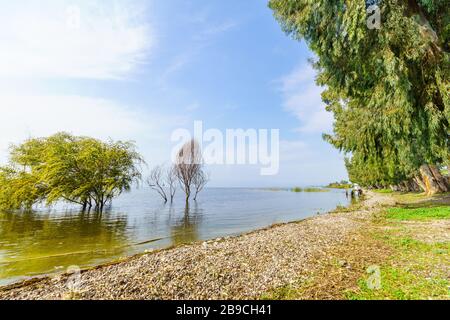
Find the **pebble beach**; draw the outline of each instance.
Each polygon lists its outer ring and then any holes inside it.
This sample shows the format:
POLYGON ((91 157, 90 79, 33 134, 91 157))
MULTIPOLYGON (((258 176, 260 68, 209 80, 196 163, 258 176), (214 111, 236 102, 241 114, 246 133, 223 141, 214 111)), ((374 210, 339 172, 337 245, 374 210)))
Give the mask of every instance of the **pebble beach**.
POLYGON ((143 254, 119 262, 82 271, 75 287, 68 285, 70 275, 62 275, 31 280, 5 287, 0 288, 0 299, 50 300, 67 299, 108 300, 211 299, 259 299, 269 290, 303 279, 307 280, 309 274, 319 267, 317 262, 328 255, 332 250, 345 242, 356 231, 361 229, 379 205, 387 201, 382 196, 370 193, 363 206, 353 211, 323 214, 306 220, 274 226, 235 237, 216 239, 143 254))

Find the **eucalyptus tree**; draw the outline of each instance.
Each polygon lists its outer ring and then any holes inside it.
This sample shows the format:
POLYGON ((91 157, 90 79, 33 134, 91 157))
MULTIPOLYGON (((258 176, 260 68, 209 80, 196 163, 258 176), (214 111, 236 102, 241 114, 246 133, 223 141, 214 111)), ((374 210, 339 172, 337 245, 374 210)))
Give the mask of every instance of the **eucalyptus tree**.
MULTIPOLYGON (((350 0, 270 0, 269 5, 284 31, 298 40, 304 39, 318 59, 313 64, 318 73, 317 84, 326 88, 322 96, 328 111, 333 112, 335 119, 333 134, 323 136, 326 140, 342 151, 354 157, 348 164, 353 164, 352 168, 364 168, 377 171, 369 180, 373 182, 396 184, 406 180, 420 181, 420 185, 429 193, 448 191, 448 186, 437 167, 448 164, 450 157, 449 127, 450 117, 449 79, 450 67, 449 49, 450 31, 450 7, 446 1, 432 0, 385 0, 375 1, 380 9, 381 24, 379 29, 369 28, 367 6, 374 1, 350 0)), ((364 170, 352 170, 353 182, 364 182, 364 170)))
POLYGON ((129 191, 133 184, 141 180, 140 168, 144 161, 137 151, 135 145, 131 142, 113 141, 103 142, 99 140, 87 137, 79 137, 64 133, 59 133, 49 137, 29 139, 22 144, 11 147, 10 160, 10 166, 0 169, 0 206, 9 209, 29 208, 36 203, 41 202, 50 205, 62 200, 80 205, 84 210, 94 208, 98 211, 103 211, 105 205, 125 191, 129 191))

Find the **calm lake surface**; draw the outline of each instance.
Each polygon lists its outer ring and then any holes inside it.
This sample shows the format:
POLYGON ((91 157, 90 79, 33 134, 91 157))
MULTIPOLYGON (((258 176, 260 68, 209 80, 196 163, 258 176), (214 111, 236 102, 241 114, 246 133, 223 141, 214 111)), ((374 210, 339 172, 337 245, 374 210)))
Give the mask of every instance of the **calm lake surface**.
POLYGON ((29 213, 0 213, 0 285, 5 285, 32 276, 64 271, 70 266, 76 265, 82 268, 103 263, 149 250, 167 247, 173 245, 239 234, 278 223, 298 220, 329 211, 340 205, 349 205, 344 190, 330 190, 329 192, 299 193, 258 189, 222 188, 210 188, 203 191, 197 203, 191 203, 187 209, 180 192, 173 205, 168 204, 164 205, 161 200, 153 191, 143 188, 124 195, 115 200, 112 207, 101 215, 93 213, 82 213, 69 206, 60 205, 50 210, 41 208, 29 213))

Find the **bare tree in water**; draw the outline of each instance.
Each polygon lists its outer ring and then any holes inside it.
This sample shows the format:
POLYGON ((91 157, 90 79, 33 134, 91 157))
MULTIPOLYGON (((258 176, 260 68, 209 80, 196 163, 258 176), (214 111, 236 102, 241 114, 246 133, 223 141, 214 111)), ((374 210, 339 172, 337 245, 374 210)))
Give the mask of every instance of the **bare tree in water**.
POLYGON ((200 178, 200 176, 205 176, 203 169, 203 160, 201 151, 198 142, 193 139, 192 140, 183 145, 181 149, 178 152, 175 162, 175 169, 178 180, 186 196, 186 202, 188 202, 193 192, 196 200, 197 195, 203 188, 206 183, 199 183, 200 181, 205 179, 200 178), (201 187, 199 188, 195 187, 197 183, 201 187))
POLYGON ((151 171, 150 175, 147 180, 147 184, 154 190, 163 198, 164 202, 167 202, 168 200, 167 194, 165 190, 164 179, 164 167, 162 166, 157 166, 151 171))
POLYGON ((196 175, 194 178, 193 182, 194 190, 195 188, 194 197, 194 201, 198 200, 197 199, 198 194, 202 191, 208 182, 209 181, 209 177, 207 173, 206 173, 202 170, 200 170, 196 175))
POLYGON ((176 193, 178 181, 176 167, 174 166, 167 168, 163 165, 155 167, 151 172, 147 180, 147 184, 161 196, 164 202, 168 202, 169 196, 172 203, 176 193))
POLYGON ((169 192, 171 203, 173 202, 175 194, 176 194, 177 186, 177 181, 178 183, 177 176, 177 171, 176 166, 171 166, 167 171, 166 181, 168 185, 169 189, 169 192))

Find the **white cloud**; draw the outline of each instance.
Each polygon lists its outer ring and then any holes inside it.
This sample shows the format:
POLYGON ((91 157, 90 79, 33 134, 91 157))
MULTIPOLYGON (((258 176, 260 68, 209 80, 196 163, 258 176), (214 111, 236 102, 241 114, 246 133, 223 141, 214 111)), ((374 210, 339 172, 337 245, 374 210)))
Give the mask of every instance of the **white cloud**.
POLYGON ((299 127, 296 131, 300 132, 313 133, 332 133, 333 127, 333 123, 334 119, 332 113, 326 111, 324 106, 323 110, 314 111, 304 123, 303 126, 299 127))
POLYGON ((125 77, 144 61, 155 44, 155 36, 150 25, 144 21, 145 9, 140 5, 141 1, 105 1, 95 0, 91 1, 47 0, 29 1, 25 4, 18 1, 1 2, 0 19, 2 26, 0 30, 0 77, 64 78, 116 79, 125 77))
POLYGON ((286 110, 291 113, 299 119, 301 123, 301 127, 296 130, 300 132, 313 133, 332 132, 333 115, 325 110, 325 105, 322 101, 321 96, 323 89, 315 84, 315 72, 311 66, 307 65, 303 65, 281 79, 281 89, 283 96, 283 105, 286 110))
POLYGON ((310 155, 310 151, 308 145, 304 141, 300 141, 294 140, 295 141, 281 140, 280 143, 280 163, 283 164, 291 163, 292 162, 297 164, 305 160, 306 157, 310 155))

